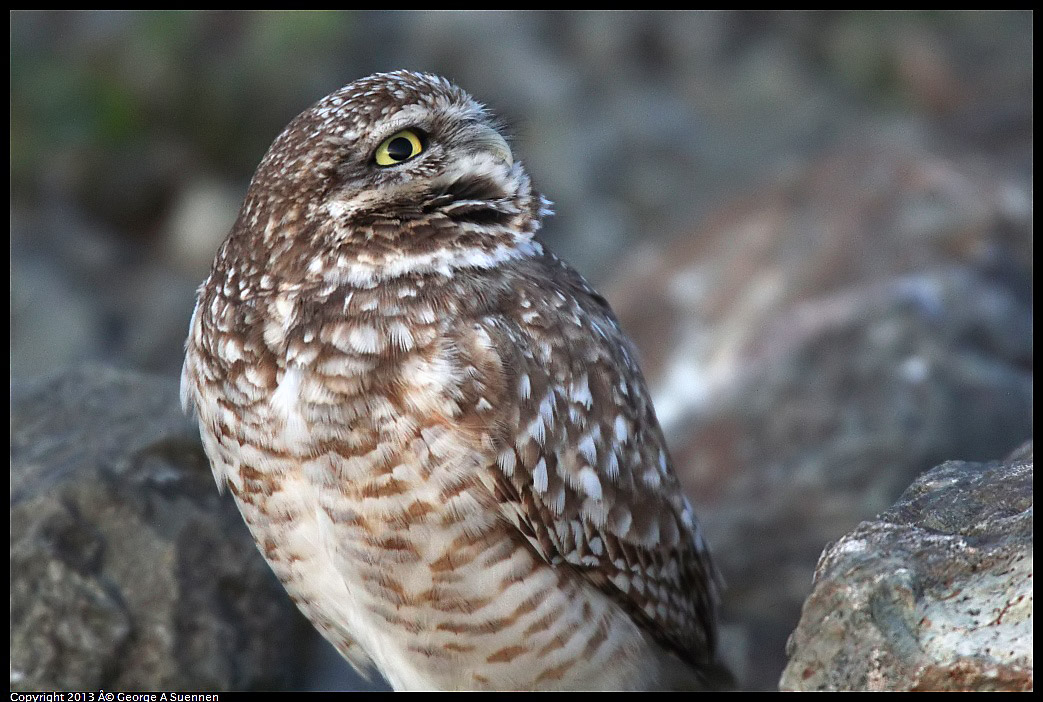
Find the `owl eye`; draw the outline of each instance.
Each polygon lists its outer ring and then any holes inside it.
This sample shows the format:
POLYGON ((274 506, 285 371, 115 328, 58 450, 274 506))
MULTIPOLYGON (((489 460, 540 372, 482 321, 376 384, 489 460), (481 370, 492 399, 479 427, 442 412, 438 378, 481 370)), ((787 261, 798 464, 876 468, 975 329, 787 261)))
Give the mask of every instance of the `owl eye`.
POLYGON ((417 156, 424 150, 424 144, 420 133, 410 129, 404 129, 392 135, 383 141, 377 149, 374 156, 376 164, 380 166, 391 166, 401 163, 417 156))

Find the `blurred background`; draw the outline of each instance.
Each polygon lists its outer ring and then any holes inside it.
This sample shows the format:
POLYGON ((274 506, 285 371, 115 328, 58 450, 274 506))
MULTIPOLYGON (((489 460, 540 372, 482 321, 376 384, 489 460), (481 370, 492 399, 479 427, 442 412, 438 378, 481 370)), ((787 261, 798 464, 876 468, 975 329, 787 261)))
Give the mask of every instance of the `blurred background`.
MULTIPOLYGON (((774 688, 785 661, 785 648, 823 545, 891 504, 916 475, 944 459, 996 460, 1032 434, 1032 14, 1025 12, 17 12, 11 14, 11 375, 16 382, 89 361, 176 377, 195 292, 235 215, 253 171, 276 134, 298 113, 331 91, 372 72, 404 68, 444 74, 486 104, 508 124, 515 152, 557 210, 542 238, 606 293, 641 352, 677 467, 698 509, 729 587, 723 609, 722 651, 746 688, 774 688)), ((299 684, 319 690, 356 685, 334 654, 325 651, 299 684)))

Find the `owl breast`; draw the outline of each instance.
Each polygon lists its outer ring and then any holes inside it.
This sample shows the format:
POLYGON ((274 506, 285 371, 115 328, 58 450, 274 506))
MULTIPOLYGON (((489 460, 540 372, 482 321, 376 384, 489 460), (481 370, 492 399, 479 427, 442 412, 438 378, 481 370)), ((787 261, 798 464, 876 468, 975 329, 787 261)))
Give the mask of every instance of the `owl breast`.
POLYGON ((585 584, 567 567, 551 567, 505 518, 496 503, 486 460, 474 447, 493 443, 496 409, 513 379, 498 364, 481 333, 462 343, 457 329, 503 322, 496 310, 513 286, 465 283, 434 276, 368 290, 348 286, 278 292, 245 305, 216 293, 200 301, 192 326, 204 352, 190 357, 185 373, 207 388, 195 401, 217 479, 231 490, 262 552, 299 607, 357 668, 377 667, 396 689, 443 689, 601 687, 616 689, 648 687, 660 668, 640 660, 642 634, 615 601, 585 584))

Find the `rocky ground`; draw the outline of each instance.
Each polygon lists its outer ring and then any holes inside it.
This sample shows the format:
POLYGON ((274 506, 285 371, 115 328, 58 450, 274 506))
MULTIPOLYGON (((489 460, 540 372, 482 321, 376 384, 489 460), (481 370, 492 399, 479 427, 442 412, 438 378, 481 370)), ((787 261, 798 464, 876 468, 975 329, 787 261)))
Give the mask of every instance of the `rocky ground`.
POLYGON ((17 690, 212 690, 277 688, 301 684, 302 647, 291 643, 310 631, 258 553, 231 499, 219 498, 195 429, 178 407, 176 384, 166 379, 91 365, 45 380, 16 384, 12 391, 11 546, 11 687, 17 690))
POLYGON ((1033 607, 1033 456, 1030 442, 1003 461, 984 464, 951 460, 918 477, 891 509, 862 524, 826 549, 815 571, 815 586, 787 648, 790 659, 779 686, 785 690, 1030 691, 1033 687, 1032 611, 1033 607))
MULTIPOLYGON (((673 454, 726 578, 722 649, 745 689, 775 689, 823 547, 888 509, 925 471, 946 461, 989 462, 1006 455, 1032 435, 1032 15, 1007 13, 16 13, 12 15, 11 362, 12 380, 12 688, 81 682, 156 686, 345 688, 362 685, 330 651, 294 658, 317 641, 307 628, 277 655, 264 648, 272 630, 295 631, 227 504, 216 498, 188 425, 176 415, 176 380, 194 293, 237 209, 253 169, 275 135, 299 110, 337 87, 376 70, 411 67, 450 75, 504 117, 538 188, 557 203, 545 239, 606 293, 638 347, 673 454), (217 572, 216 584, 185 579, 187 564, 217 572), (86 659, 58 655, 66 650, 93 651, 86 659), (229 578, 250 583, 243 591, 228 589, 229 578), (193 610, 216 622, 207 630, 193 610)), ((813 650, 800 685, 788 673, 783 686, 856 687, 859 677, 829 677, 825 651, 813 650)), ((933 684, 909 668, 902 677, 873 677, 880 684, 933 684)))
POLYGON ((1032 312, 1029 292, 1031 221, 1007 207, 997 176, 928 154, 881 145, 863 151, 825 156, 797 178, 726 207, 691 236, 650 254, 607 289, 608 297, 642 350, 658 413, 727 582, 723 619, 736 640, 732 663, 742 678, 763 687, 784 662, 783 647, 808 592, 813 566, 824 544, 885 509, 926 468, 952 457, 986 461, 1006 454, 1032 433, 1032 312))
MULTIPOLYGON (((11 684, 13 689, 205 690, 264 689, 307 686, 382 690, 382 683, 331 671, 337 661, 290 601, 262 559, 230 499, 218 496, 193 425, 179 411, 174 383, 161 377, 86 365, 48 379, 16 384, 12 393, 11 684)), ((1032 444, 1027 443, 1001 463, 947 462, 920 476, 889 509, 829 546, 818 561, 813 589, 785 649, 789 658, 779 687, 809 690, 1016 690, 1032 689, 1032 444)), ((750 520, 715 526, 730 545, 745 541, 752 559, 774 546, 792 551, 782 569, 747 568, 748 585, 728 590, 728 621, 721 649, 745 687, 772 667, 752 664, 761 656, 777 659, 770 640, 776 628, 788 626, 787 607, 808 588, 784 580, 803 566, 791 544, 802 536, 776 516, 777 537, 756 538, 750 520)), ((717 548, 728 572, 744 560, 717 548)), ((809 512, 812 525, 823 515, 809 512)))

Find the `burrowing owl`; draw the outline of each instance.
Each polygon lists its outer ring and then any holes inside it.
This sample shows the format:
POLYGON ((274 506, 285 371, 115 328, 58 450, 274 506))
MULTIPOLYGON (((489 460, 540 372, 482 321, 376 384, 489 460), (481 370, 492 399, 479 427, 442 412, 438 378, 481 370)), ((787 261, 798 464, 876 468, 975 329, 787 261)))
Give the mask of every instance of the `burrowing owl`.
POLYGON ((708 686, 720 672, 715 660, 715 575, 691 507, 679 487, 634 352, 607 304, 577 273, 534 238, 549 210, 483 106, 441 77, 396 71, 359 80, 323 99, 294 119, 276 140, 256 171, 240 214, 198 295, 182 378, 183 402, 195 409, 216 480, 231 489, 260 549, 303 612, 356 668, 379 670, 396 689, 650 688, 708 686))

